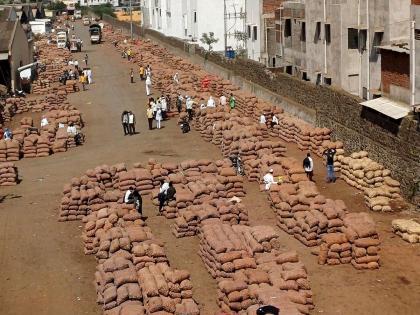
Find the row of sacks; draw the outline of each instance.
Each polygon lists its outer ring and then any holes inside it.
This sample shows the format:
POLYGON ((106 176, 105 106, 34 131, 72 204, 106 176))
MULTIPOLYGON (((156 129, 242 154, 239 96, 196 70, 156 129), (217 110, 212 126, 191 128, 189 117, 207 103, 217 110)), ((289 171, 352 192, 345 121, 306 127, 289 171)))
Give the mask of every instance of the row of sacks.
POLYGON ((379 268, 379 247, 380 243, 375 223, 369 214, 363 213, 348 213, 346 206, 343 201, 327 199, 319 193, 315 184, 309 181, 303 181, 295 184, 272 185, 268 194, 268 198, 276 212, 278 220, 278 226, 286 232, 292 235, 306 246, 315 248, 313 252, 319 256, 318 263, 333 265, 351 263, 356 269, 374 269, 379 268))
POLYGON ((281 309, 287 305, 296 311, 296 314, 308 314, 309 310, 313 308, 312 293, 306 270, 295 252, 279 252, 278 234, 270 226, 257 226, 253 227, 241 226, 232 226, 214 221, 203 225, 200 234, 200 255, 210 273, 218 280, 218 304, 222 311, 243 314, 263 303, 260 295, 263 291, 270 290, 274 297, 280 295, 284 298, 281 309))
MULTIPOLYGON (((223 95, 228 96, 232 93, 237 100, 238 110, 235 118, 229 117, 230 114, 225 113, 223 108, 209 109, 198 111, 194 124, 205 140, 210 141, 220 146, 223 142, 222 152, 226 156, 235 151, 235 148, 230 151, 230 143, 238 141, 232 141, 232 136, 227 133, 227 138, 223 139, 224 130, 230 129, 235 120, 244 121, 243 125, 249 125, 245 120, 249 117, 253 122, 262 113, 267 115, 270 122, 270 115, 275 112, 271 105, 260 101, 253 95, 239 90, 228 81, 214 77, 206 94, 201 93, 201 96, 214 93, 217 97, 223 95)), ((268 130, 271 136, 278 137, 285 141, 297 143, 300 149, 314 152, 321 157, 326 149, 336 149, 334 164, 336 171, 344 171, 343 179, 355 186, 361 185, 360 180, 361 172, 353 173, 347 170, 347 162, 351 157, 344 157, 343 142, 330 140, 331 131, 327 128, 317 128, 299 119, 283 113, 276 113, 279 117, 279 124, 268 130)), ((156 48, 162 51, 162 56, 151 55, 146 49, 141 55, 143 63, 146 62, 157 68, 156 72, 159 73, 160 69, 164 69, 166 82, 163 86, 166 92, 173 91, 176 87, 168 72, 168 67, 183 65, 178 70, 180 77, 189 82, 194 81, 197 88, 202 79, 206 78, 207 74, 195 65, 188 65, 182 58, 172 55, 164 49, 149 42, 147 48, 156 48), (188 70, 188 75, 184 72, 188 70)), ((394 194, 398 187, 395 181, 390 181, 391 185, 386 186, 382 189, 376 189, 366 194, 367 204, 370 209, 377 211, 390 211, 391 207, 389 203, 392 199, 389 195, 394 194)), ((368 181, 374 180, 375 174, 368 173, 368 181)), ((264 136, 267 132, 263 129, 257 137, 264 136)), ((192 93, 192 97, 198 97, 197 93, 192 93)), ((251 178, 255 179, 255 172, 251 178)))
POLYGON ((403 240, 408 242, 411 243, 420 243, 420 223, 412 219, 396 219, 392 221, 392 229, 394 233, 400 236, 403 240))
MULTIPOLYGON (((92 207, 90 214, 83 218, 84 226, 82 238, 84 242, 85 253, 94 255, 98 263, 95 275, 95 282, 98 304, 102 305, 105 314, 120 314, 126 308, 135 310, 135 314, 162 314, 182 314, 186 310, 192 314, 199 314, 198 307, 192 298, 192 286, 189 273, 184 270, 178 270, 170 267, 168 260, 161 242, 155 238, 152 232, 142 219, 140 214, 130 205, 113 202, 106 202, 92 207)), ((83 202, 87 205, 89 200, 85 198, 83 202)))
MULTIPOLYGON (((292 302, 285 292, 271 287, 263 288, 262 289, 253 301, 256 304, 268 302, 271 299, 279 298, 283 298, 278 300, 275 303, 281 302, 282 307, 287 309, 292 315, 292 310, 296 312, 296 314, 302 314, 298 310, 296 304, 292 302)), ((295 279, 300 281, 302 288, 307 286, 304 280, 306 277, 306 273, 304 274, 298 272, 291 278, 287 278, 287 280, 283 280, 288 283, 282 285, 286 288, 288 284, 289 286, 296 287, 295 279)), ((302 305, 311 304, 311 296, 310 292, 303 292, 303 291, 299 294, 295 294, 293 299, 301 301, 302 305)), ((253 266, 251 259, 246 259, 242 260, 238 259, 240 260, 235 261, 237 267, 245 267, 250 264, 253 266)), ((209 219, 204 221, 206 221, 199 230, 203 229, 202 235, 204 233, 204 229, 217 221, 221 222, 216 218, 209 219)), ((270 240, 269 235, 266 242, 261 242, 265 244, 264 245, 262 250, 264 250, 264 246, 268 250, 272 250, 272 246, 268 240, 270 240)), ((248 237, 247 239, 251 246, 256 245, 252 241, 250 236, 246 232, 244 237, 248 237)), ((255 313, 255 305, 245 304, 248 306, 253 307, 255 313)), ((154 64, 150 62, 155 72, 160 72, 155 70, 154 64)), ((169 63, 174 61, 171 57, 169 63)), ((229 264, 224 268, 229 268, 229 264)), ((308 307, 304 311, 308 312, 308 307)), ((119 37, 113 37, 114 40, 119 37)), ((255 276, 251 275, 251 279, 255 276)), ((259 250, 257 247, 255 250, 259 250)), ((274 276, 275 272, 272 273, 274 276)))
POLYGON ((394 211, 390 203, 394 200, 402 200, 400 186, 399 182, 391 178, 391 171, 387 169, 381 164, 374 161, 368 157, 368 153, 364 151, 353 153, 347 157, 343 157, 339 159, 341 166, 341 177, 350 185, 364 192, 365 202, 370 210, 387 212, 394 211))
POLYGON ((0 186, 13 186, 17 184, 18 184, 18 170, 14 163, 10 162, 3 162, 5 163, 0 163, 0 186))
MULTIPOLYGON (((180 168, 172 171, 164 180, 172 182, 177 192, 174 200, 170 200, 164 206, 162 213, 166 218, 176 218, 180 212, 193 205, 200 205, 204 203, 217 200, 220 198, 245 197, 245 193, 242 177, 238 176, 232 167, 231 161, 227 160, 220 160, 216 161, 202 160, 196 161, 191 160, 180 163, 180 168)), ((158 198, 159 190, 157 189, 152 192, 153 203, 157 206, 159 203, 158 198)), ((237 221, 240 218, 236 217, 237 221)))
POLYGON ((248 225, 248 214, 243 204, 236 198, 230 199, 232 200, 216 198, 209 202, 206 202, 200 205, 192 205, 183 210, 179 211, 178 216, 174 222, 172 232, 178 238, 190 236, 194 236, 200 233, 201 227, 205 225, 209 222, 215 222, 226 223, 232 225, 248 225))
POLYGON ((5 101, 0 101, 0 105, 2 105, 0 112, 0 120, 4 122, 8 122, 12 120, 12 117, 18 114, 26 112, 32 109, 37 104, 37 100, 33 99, 34 100, 29 100, 25 98, 14 97, 10 97, 3 100, 5 101))

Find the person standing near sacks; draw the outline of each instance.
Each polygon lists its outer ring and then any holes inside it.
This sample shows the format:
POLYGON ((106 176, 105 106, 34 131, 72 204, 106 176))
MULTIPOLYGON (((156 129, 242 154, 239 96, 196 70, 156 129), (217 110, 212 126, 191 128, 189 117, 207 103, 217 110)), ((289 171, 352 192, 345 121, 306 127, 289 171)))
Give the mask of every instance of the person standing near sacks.
POLYGON ((160 101, 161 105, 162 113, 162 119, 165 120, 167 116, 167 112, 168 108, 167 101, 166 97, 162 94, 160 101))
POLYGON ((327 149, 323 152, 323 156, 327 157, 326 158, 327 178, 327 183, 334 182, 336 181, 336 179, 334 171, 334 157, 336 153, 336 150, 334 149, 327 149))
POLYGON ((220 104, 222 107, 223 109, 225 105, 226 107, 227 102, 227 100, 226 96, 222 95, 219 100, 220 104))
POLYGON ((165 182, 162 180, 160 183, 160 188, 158 196, 159 204, 159 214, 160 216, 167 196, 167 192, 169 188, 169 183, 165 182))
POLYGON ((141 80, 143 81, 144 79, 145 70, 143 66, 140 66, 139 71, 139 75, 141 80))
POLYGON ((233 97, 233 93, 232 92, 230 97, 229 100, 230 109, 233 110, 235 108, 236 104, 236 100, 234 96, 233 97))
POLYGON ((135 122, 136 124, 135 116, 130 110, 128 113, 128 123, 129 133, 130 135, 134 135, 135 133, 135 122))
POLYGON ((85 65, 87 68, 88 64, 88 54, 86 53, 84 59, 85 65))
POLYGON ((187 96, 186 104, 186 108, 188 115, 189 120, 192 120, 192 115, 193 105, 194 103, 192 99, 190 98, 192 97, 187 96))
POLYGON ((162 111, 161 107, 157 107, 157 108, 156 112, 155 117, 157 124, 157 129, 161 129, 161 122, 163 117, 162 116, 162 111))
POLYGON ((313 173, 313 160, 311 157, 310 153, 307 153, 307 155, 305 159, 303 161, 303 167, 306 174, 309 180, 312 181, 313 173))
POLYGON ((142 216, 142 198, 140 194, 137 190, 134 190, 132 194, 131 195, 133 200, 134 206, 137 212, 142 216))
POLYGON ((129 120, 129 116, 128 111, 124 110, 122 113, 121 118, 121 120, 123 128, 124 134, 125 136, 130 133, 128 122, 129 120))
POLYGON ((150 96, 152 94, 151 90, 152 86, 152 82, 151 77, 150 75, 147 75, 145 83, 146 87, 146 92, 147 96, 150 96))
POLYGON ((183 98, 181 94, 178 94, 177 100, 176 101, 176 105, 178 112, 178 114, 180 114, 182 110, 182 106, 183 98))
POLYGON ((148 121, 149 130, 152 130, 153 128, 153 112, 150 102, 146 111, 146 114, 148 121))

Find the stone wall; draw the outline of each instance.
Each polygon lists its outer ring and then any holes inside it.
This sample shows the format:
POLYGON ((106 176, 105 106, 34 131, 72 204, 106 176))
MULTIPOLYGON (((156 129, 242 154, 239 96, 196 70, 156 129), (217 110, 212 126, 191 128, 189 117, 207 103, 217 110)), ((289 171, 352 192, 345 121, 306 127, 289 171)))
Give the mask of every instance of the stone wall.
POLYGON ((207 56, 205 50, 195 45, 191 45, 179 39, 165 36, 155 31, 149 30, 144 30, 144 34, 149 38, 154 39, 193 55, 191 57, 198 57, 207 58, 207 63, 212 63, 261 87, 277 94, 289 106, 304 107, 315 112, 315 125, 323 127, 327 127, 333 130, 333 136, 344 142, 347 153, 365 150, 369 152, 370 157, 381 163, 392 171, 392 176, 401 182, 403 191, 406 197, 411 197, 414 185, 420 181, 420 133, 416 130, 417 122, 410 116, 406 117, 400 122, 382 123, 383 127, 362 117, 363 107, 359 104, 362 100, 344 91, 324 86, 318 86, 281 73, 273 73, 269 71, 261 64, 252 60, 242 59, 229 60, 218 54, 211 54, 207 56))

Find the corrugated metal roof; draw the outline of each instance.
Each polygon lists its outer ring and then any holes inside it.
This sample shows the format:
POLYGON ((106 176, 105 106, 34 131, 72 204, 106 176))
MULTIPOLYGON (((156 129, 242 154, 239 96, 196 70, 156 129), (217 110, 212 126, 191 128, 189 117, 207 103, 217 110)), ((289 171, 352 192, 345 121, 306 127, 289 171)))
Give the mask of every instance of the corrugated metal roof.
POLYGON ((13 31, 15 22, 1 21, 0 22, 0 52, 8 52, 8 48, 13 31))
POLYGON ((410 111, 409 107, 401 103, 392 100, 385 97, 382 97, 371 100, 360 103, 362 106, 368 107, 394 119, 400 119, 406 116, 410 111))

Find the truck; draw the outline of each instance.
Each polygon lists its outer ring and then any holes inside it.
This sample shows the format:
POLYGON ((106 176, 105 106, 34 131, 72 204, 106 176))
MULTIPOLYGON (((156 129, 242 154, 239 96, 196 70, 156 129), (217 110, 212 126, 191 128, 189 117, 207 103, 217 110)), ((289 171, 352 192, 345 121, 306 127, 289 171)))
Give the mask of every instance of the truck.
POLYGON ((40 35, 49 34, 51 31, 51 21, 48 19, 36 19, 35 21, 31 21, 29 22, 31 29, 31 31, 35 34, 42 34, 40 35))
POLYGON ((82 51, 81 50, 81 40, 77 38, 72 38, 70 41, 70 51, 73 53, 82 51))
POLYGON ((81 19, 82 17, 82 11, 80 10, 76 10, 75 9, 74 14, 75 19, 81 19))
POLYGON ((101 41, 101 26, 98 24, 93 24, 89 27, 90 39, 92 44, 96 43, 100 43, 101 41))
POLYGON ((83 25, 87 26, 90 25, 90 21, 89 17, 86 17, 86 15, 83 19, 83 25))
POLYGON ((67 32, 63 31, 58 31, 56 37, 57 44, 57 48, 66 48, 67 46, 67 32))

